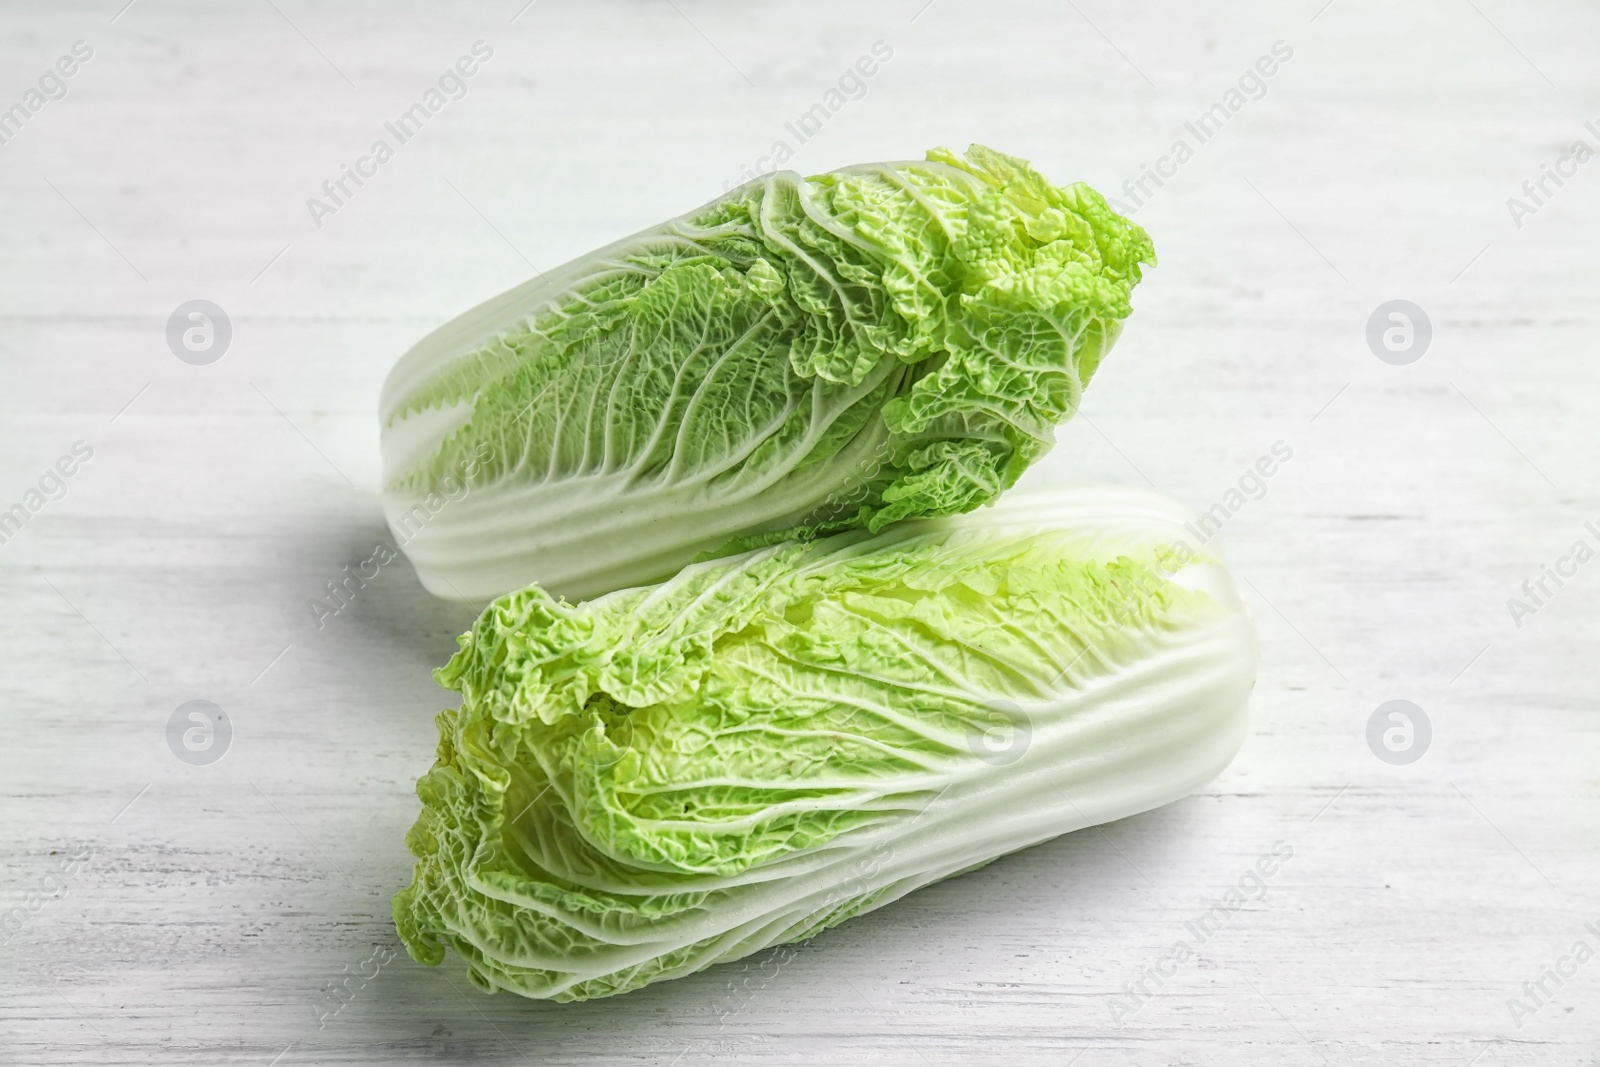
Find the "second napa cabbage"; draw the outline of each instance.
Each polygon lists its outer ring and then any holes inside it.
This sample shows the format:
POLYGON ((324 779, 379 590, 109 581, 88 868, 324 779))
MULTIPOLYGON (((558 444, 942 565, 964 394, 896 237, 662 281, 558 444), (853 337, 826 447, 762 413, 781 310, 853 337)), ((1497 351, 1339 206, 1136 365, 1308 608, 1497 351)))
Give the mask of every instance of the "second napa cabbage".
POLYGON ((975 514, 787 543, 689 566, 669 581, 570 605, 532 586, 493 601, 436 678, 460 694, 460 707, 440 713, 436 765, 417 783, 424 810, 406 840, 416 859, 413 882, 393 902, 398 933, 416 960, 436 964, 453 948, 479 987, 562 1001, 608 996, 807 937, 931 883, 1064 833, 1146 810, 1184 796, 1225 767, 1243 740, 1257 656, 1253 627, 1225 569, 1184 543, 1184 510, 1149 493, 1111 488, 1015 495, 975 514))
POLYGON ((1055 186, 1020 160, 975 145, 964 157, 937 149, 924 161, 861 165, 809 178, 785 171, 750 183, 689 214, 585 256, 464 314, 421 341, 392 369, 381 400, 387 518, 429 591, 455 599, 487 598, 537 581, 550 593, 580 598, 667 577, 695 558, 848 529, 880 530, 900 519, 952 515, 992 502, 1047 450, 1130 313, 1129 294, 1154 256, 1148 236, 1085 184, 1055 186))

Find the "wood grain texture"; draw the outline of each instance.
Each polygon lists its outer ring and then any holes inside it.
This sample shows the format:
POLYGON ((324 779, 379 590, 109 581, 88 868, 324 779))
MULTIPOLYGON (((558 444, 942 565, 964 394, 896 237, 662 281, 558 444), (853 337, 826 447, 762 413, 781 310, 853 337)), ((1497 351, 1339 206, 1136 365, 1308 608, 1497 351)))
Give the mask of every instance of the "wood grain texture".
POLYGON ((705 0, 461 5, 112 3, 0 6, 0 107, 16 101, 78 39, 94 56, 0 151, 0 510, 11 507, 80 439, 94 455, 0 552, 0 907, 26 913, 0 951, 0 1062, 22 1064, 504 1063, 577 1064, 1577 1065, 1593 1064, 1600 1031, 1600 962, 1588 962, 1520 1026, 1506 1003, 1598 925, 1597 562, 1516 627, 1505 603, 1600 518, 1600 368, 1594 335, 1600 163, 1588 162, 1516 226, 1505 201, 1592 131, 1598 13, 1580 2, 1234 4, 925 0, 721 5, 705 0), (1193 799, 1018 854, 821 935, 783 965, 733 965, 603 1002, 553 1006, 472 991, 458 959, 428 970, 399 954, 320 1026, 321 989, 398 945, 388 918, 443 695, 429 678, 473 613, 429 598, 399 561, 321 630, 306 602, 386 536, 377 502, 376 390, 391 361, 426 329, 541 269, 709 199, 880 39, 894 55, 793 159, 804 172, 980 141, 1116 194, 1280 40, 1294 54, 1137 212, 1160 251, 1127 330, 1053 454, 1026 480, 1146 483, 1205 510, 1278 440, 1295 453, 1221 535, 1258 618, 1264 653, 1252 735, 1233 767, 1193 799), (304 204, 480 38, 495 50, 478 75, 319 229, 304 204), (1125 992, 1277 841, 1294 849, 1267 888, 1125 1016, 1125 992), (163 334, 173 308, 198 297, 221 304, 235 328, 226 357, 202 368, 174 359, 163 334), (1409 767, 1380 763, 1364 741, 1368 715, 1394 697, 1421 704, 1435 728, 1430 751, 1409 767), (190 767, 167 750, 167 717, 191 698, 225 707, 236 733, 220 763, 190 767), (1432 347, 1409 367, 1380 363, 1363 338, 1373 308, 1400 297, 1427 309, 1432 347))

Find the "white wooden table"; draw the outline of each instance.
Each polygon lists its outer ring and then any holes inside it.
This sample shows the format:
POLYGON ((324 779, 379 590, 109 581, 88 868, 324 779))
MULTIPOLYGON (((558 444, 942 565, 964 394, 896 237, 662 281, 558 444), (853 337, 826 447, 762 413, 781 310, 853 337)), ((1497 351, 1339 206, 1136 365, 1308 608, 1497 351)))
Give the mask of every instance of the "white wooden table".
POLYGON ((1576 0, 1227 5, 939 1, 718 4, 706 0, 434 6, 111 1, 0 9, 0 108, 20 101, 80 39, 93 51, 0 149, 0 506, 41 504, 0 551, 0 913, 0 1063, 1065 1064, 1591 1065, 1600 1032, 1600 964, 1570 958, 1576 940, 1600 950, 1596 563, 1583 566, 1518 626, 1506 604, 1600 519, 1600 345, 1595 340, 1600 163, 1586 162, 1515 224, 1506 201, 1593 131, 1599 11, 1576 0), (425 330, 532 273, 707 199, 784 138, 803 172, 980 141, 1115 194, 1147 164, 1176 174, 1137 207, 1162 257, 1134 298, 1138 311, 1055 452, 1027 480, 1149 483, 1202 511, 1279 440, 1294 454, 1221 534, 1258 618, 1264 653, 1251 739, 1227 773, 1191 800, 1016 855, 817 937, 732 1014, 722 1012, 738 964, 589 1005, 551 1005, 477 994, 456 958, 433 970, 398 955, 319 1028, 323 989, 396 944, 388 899, 410 876, 404 841, 444 696, 428 678, 473 612, 432 600, 397 562, 321 631, 307 601, 386 536, 377 502, 376 390, 391 361, 425 330), (427 123, 317 225, 307 204, 480 39, 493 53, 427 123), (1164 964, 1173 945, 1276 841, 1293 850, 1266 889, 1182 965, 1164 964), (1409 366, 1380 362, 1364 338, 1369 314, 1392 298, 1416 302, 1432 322, 1431 346, 1409 366), (1409 766, 1381 762, 1365 740, 1369 715, 1389 699, 1413 700, 1432 721, 1431 747, 1409 766), (224 708, 234 737, 220 762, 190 766, 167 747, 168 717, 190 699, 224 708), (164 336, 175 307, 213 300, 233 325, 229 350, 209 366, 180 362, 164 336), (803 145, 786 130, 880 40, 893 54, 803 145), (1186 130, 1279 40, 1293 52, 1204 144, 1186 130), (1507 1002, 1556 966, 1573 973, 1527 1014, 1507 1002), (1161 163, 1182 136, 1193 157, 1161 163))

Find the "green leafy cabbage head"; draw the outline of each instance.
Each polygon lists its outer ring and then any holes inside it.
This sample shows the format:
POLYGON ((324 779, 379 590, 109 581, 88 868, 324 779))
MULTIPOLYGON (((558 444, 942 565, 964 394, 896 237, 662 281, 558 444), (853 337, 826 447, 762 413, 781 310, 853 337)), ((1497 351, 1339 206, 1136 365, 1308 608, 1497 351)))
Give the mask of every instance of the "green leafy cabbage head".
POLYGON ((741 186, 701 209, 586 256, 468 312, 422 340, 392 370, 383 392, 386 514, 428 589, 453 599, 493 596, 538 580, 550 591, 578 598, 668 576, 695 557, 850 529, 876 531, 903 518, 954 515, 991 502, 1048 448, 1131 311, 1129 294, 1154 256, 1148 236, 1086 185, 1053 186, 1023 161, 975 145, 963 156, 937 149, 925 161, 862 165, 808 178, 784 171, 741 186))
POLYGON ((480 987, 560 1000, 610 995, 813 934, 919 887, 1077 827, 1122 817, 1181 797, 1223 767, 1241 742, 1255 661, 1254 633, 1224 570, 1183 544, 1182 511, 1140 492, 1081 490, 1015 496, 979 514, 772 546, 693 565, 661 586, 627 589, 574 606, 531 586, 491 603, 437 679, 461 695, 460 709, 441 713, 437 762, 417 786, 424 808, 407 841, 416 858, 413 884, 395 898, 397 928, 414 958, 434 964, 453 946, 480 987))

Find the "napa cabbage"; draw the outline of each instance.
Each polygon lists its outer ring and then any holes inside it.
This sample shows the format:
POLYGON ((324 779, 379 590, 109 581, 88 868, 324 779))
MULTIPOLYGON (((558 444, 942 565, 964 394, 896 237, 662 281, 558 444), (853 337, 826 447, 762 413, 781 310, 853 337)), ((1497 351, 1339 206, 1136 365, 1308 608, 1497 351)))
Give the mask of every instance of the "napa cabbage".
POLYGON ((975 145, 963 156, 937 149, 920 161, 855 166, 809 178, 787 171, 753 181, 688 214, 591 253, 468 311, 422 339, 393 367, 380 398, 386 517, 428 590, 453 599, 484 599, 537 581, 550 593, 578 598, 666 578, 693 559, 849 529, 876 532, 901 519, 954 515, 991 502, 1048 449, 1131 312, 1129 296, 1154 254, 1148 236, 1085 184, 1054 186, 1023 161, 975 145))
POLYGON ((492 601, 436 677, 461 703, 439 715, 437 761, 417 786, 424 808, 406 840, 415 858, 413 883, 394 898, 394 921, 411 956, 433 965, 453 948, 478 987, 561 1001, 609 996, 812 935, 924 886, 1075 829, 1124 817, 1183 797, 1223 769, 1243 740, 1257 654, 1252 622, 1222 564, 1186 544, 1182 508, 1143 491, 1093 488, 1014 494, 980 512, 766 546, 688 566, 669 581, 568 604, 534 585, 492 601))

